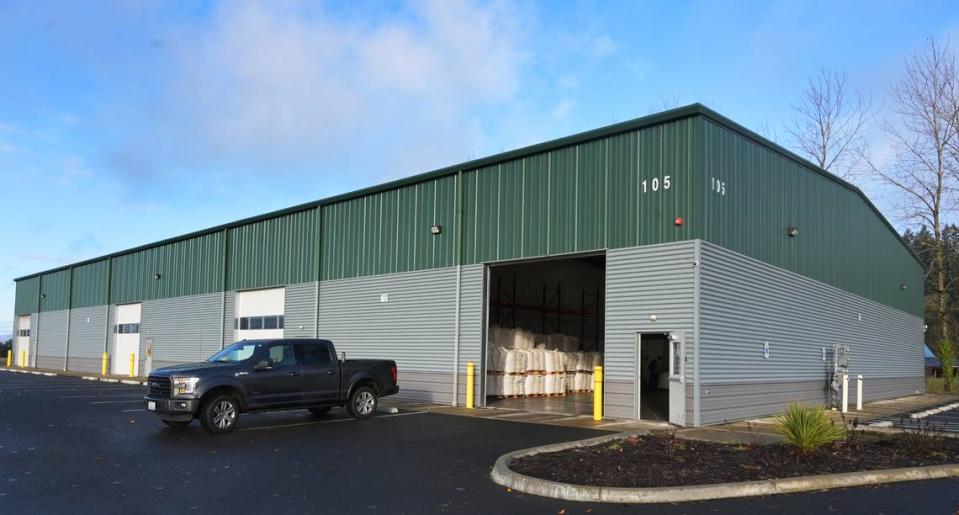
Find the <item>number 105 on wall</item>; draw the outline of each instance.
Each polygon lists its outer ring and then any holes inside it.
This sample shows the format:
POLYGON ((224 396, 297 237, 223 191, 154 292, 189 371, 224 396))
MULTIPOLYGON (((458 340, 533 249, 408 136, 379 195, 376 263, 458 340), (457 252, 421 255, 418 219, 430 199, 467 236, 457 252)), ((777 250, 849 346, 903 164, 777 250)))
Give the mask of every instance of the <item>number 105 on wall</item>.
POLYGON ((726 182, 715 178, 711 176, 711 191, 717 194, 724 196, 726 193, 726 182))
POLYGON ((650 191, 655 192, 659 191, 660 189, 667 190, 671 187, 671 175, 666 175, 661 179, 657 177, 650 180, 645 179, 641 181, 641 189, 644 194, 650 191))

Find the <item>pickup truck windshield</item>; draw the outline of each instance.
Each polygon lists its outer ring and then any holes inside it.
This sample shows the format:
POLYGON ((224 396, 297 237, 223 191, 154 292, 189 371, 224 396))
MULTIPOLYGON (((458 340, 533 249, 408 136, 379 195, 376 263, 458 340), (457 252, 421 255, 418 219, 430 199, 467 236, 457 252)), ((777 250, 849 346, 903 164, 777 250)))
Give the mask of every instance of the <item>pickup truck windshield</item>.
POLYGON ((207 361, 212 363, 216 362, 223 363, 238 363, 246 360, 251 357, 260 343, 252 343, 238 342, 227 347, 210 357, 207 361))

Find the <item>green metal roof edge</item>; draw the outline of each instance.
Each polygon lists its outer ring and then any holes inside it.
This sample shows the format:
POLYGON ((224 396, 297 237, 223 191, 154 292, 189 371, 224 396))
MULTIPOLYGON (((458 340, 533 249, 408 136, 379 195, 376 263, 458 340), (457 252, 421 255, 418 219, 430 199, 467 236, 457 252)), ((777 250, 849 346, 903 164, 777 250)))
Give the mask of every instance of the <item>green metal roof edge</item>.
POLYGON ((861 189, 856 186, 824 169, 807 159, 766 138, 701 104, 693 104, 699 111, 701 115, 775 152, 786 158, 794 161, 808 169, 856 193, 886 226, 909 253, 922 269, 923 263, 911 248, 906 244, 901 235, 861 189))
POLYGON ((522 157, 570 146, 643 128, 697 116, 703 116, 825 177, 858 194, 897 238, 921 266, 921 261, 904 242, 898 232, 859 188, 819 167, 811 162, 699 103, 689 105, 529 146, 516 149, 345 193, 250 217, 85 260, 16 278, 16 282, 144 250, 219 232, 224 230, 361 197, 455 174, 459 172, 477 169, 522 157))

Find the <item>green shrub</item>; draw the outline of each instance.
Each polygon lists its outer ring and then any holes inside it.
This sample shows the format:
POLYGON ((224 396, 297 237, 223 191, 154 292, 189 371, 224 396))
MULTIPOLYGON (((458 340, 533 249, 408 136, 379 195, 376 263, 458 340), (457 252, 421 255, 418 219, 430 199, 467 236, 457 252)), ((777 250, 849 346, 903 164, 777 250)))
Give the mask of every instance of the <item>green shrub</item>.
POLYGON ((783 414, 778 417, 775 426, 775 431, 784 437, 786 444, 795 446, 806 452, 814 450, 822 446, 844 438, 846 433, 845 428, 835 423, 824 409, 818 408, 805 407, 795 403, 791 403, 783 414))

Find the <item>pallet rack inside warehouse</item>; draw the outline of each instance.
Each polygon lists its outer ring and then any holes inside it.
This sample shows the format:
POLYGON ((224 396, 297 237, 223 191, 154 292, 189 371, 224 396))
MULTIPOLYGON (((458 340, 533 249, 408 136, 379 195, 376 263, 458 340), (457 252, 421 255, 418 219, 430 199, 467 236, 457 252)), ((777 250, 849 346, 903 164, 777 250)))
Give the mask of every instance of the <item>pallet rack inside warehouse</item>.
POLYGON ((579 332, 578 336, 583 351, 596 351, 599 344, 599 330, 601 322, 601 308, 602 293, 598 289, 594 292, 581 290, 581 310, 562 309, 563 293, 562 283, 558 283, 554 286, 542 284, 542 304, 538 305, 516 303, 517 294, 516 275, 504 283, 502 277, 496 277, 496 300, 492 303, 494 324, 499 327, 516 328, 516 316, 517 310, 541 315, 540 334, 563 333, 562 318, 579 320, 579 332))

